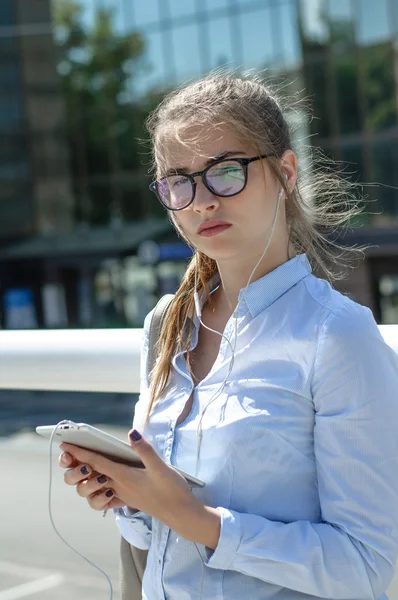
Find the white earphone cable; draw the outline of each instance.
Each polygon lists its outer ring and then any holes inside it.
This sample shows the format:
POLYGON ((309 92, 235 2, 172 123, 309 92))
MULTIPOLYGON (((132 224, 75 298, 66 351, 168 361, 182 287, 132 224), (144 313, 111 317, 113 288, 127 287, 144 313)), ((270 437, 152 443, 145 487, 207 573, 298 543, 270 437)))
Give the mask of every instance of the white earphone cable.
MULTIPOLYGON (((226 384, 234 364, 237 339, 237 330, 238 314, 240 299, 232 315, 235 320, 234 341, 233 347, 229 338, 222 333, 215 330, 204 324, 201 318, 201 310, 199 297, 197 291, 198 256, 196 252, 195 284, 194 299, 196 311, 200 323, 207 329, 225 338, 231 349, 232 353, 230 362, 228 372, 221 385, 215 394, 209 401, 204 408, 200 417, 197 430, 197 446, 196 459, 195 476, 198 476, 200 450, 203 435, 202 424, 203 417, 208 407, 222 392, 226 384)), ((279 193, 273 222, 269 239, 263 252, 251 273, 243 295, 244 296, 250 284, 252 278, 256 270, 267 251, 272 239, 274 232, 278 215, 280 202, 284 191, 282 187, 279 193)), ((202 600, 202 596, 204 576, 204 560, 196 543, 197 542, 193 542, 199 555, 202 565, 202 573, 199 600, 202 600)))
POLYGON ((81 558, 87 562, 91 566, 99 571, 106 579, 109 585, 110 590, 110 594, 109 599, 112 600, 113 598, 113 587, 110 579, 108 575, 101 568, 96 565, 71 545, 65 539, 60 533, 55 525, 52 513, 52 447, 54 436, 57 430, 60 426, 69 422, 70 421, 65 420, 61 420, 55 427, 51 435, 49 446, 49 478, 48 501, 48 509, 49 513, 50 521, 55 532, 58 536, 64 543, 67 546, 81 558))

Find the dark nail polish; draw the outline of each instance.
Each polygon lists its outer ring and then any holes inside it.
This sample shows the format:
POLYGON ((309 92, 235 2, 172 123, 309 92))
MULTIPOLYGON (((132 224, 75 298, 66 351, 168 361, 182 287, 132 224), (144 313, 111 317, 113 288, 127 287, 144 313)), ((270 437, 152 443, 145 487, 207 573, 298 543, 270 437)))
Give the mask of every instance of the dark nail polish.
POLYGON ((134 429, 130 434, 130 438, 134 441, 138 441, 142 439, 142 437, 140 433, 136 430, 134 429))
POLYGON ((80 470, 81 474, 85 475, 89 474, 87 473, 89 472, 87 467, 86 466, 82 466, 80 470))
POLYGON ((102 484, 106 482, 107 481, 107 477, 104 475, 100 475, 102 476, 97 477, 97 482, 100 484, 102 484))
POLYGON ((113 496, 113 492, 110 488, 105 494, 107 498, 108 497, 109 498, 113 496))

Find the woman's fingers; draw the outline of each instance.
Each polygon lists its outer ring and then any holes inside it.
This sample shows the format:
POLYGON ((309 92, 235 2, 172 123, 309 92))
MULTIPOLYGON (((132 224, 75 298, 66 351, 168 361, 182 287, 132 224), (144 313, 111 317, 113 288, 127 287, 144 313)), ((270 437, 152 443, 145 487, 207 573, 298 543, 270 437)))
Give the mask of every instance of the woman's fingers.
POLYGON ((105 475, 99 474, 97 476, 93 476, 89 478, 84 480, 77 484, 76 489, 77 493, 82 497, 87 498, 100 491, 105 487, 109 486, 108 479, 105 475))
POLYGON ((84 465, 78 464, 78 465, 65 471, 64 476, 64 481, 69 485, 76 485, 85 480, 96 474, 89 465, 84 465))
POLYGON ((89 504, 92 509, 97 510, 101 510, 108 509, 111 501, 114 497, 114 493, 112 489, 108 488, 94 494, 88 497, 87 498, 89 504))
POLYGON ((115 496, 114 492, 109 486, 110 484, 106 476, 95 471, 88 465, 79 463, 71 454, 64 452, 58 457, 58 462, 60 466, 67 469, 64 474, 64 481, 70 486, 76 485, 76 491, 81 497, 86 498, 91 508, 98 511, 115 508, 120 508, 126 504, 120 500, 115 496))
POLYGON ((75 460, 72 455, 66 452, 64 452, 59 455, 58 459, 58 463, 60 467, 67 468, 72 468, 78 465, 78 461, 75 460))

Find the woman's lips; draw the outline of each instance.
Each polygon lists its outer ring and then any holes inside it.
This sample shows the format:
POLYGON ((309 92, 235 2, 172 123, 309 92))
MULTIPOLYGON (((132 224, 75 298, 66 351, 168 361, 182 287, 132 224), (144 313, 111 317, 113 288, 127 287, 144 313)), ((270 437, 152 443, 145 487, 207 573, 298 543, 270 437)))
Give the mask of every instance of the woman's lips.
POLYGON ((202 230, 199 234, 200 235, 204 237, 211 237, 217 235, 222 232, 231 227, 231 224, 226 224, 224 225, 217 225, 213 227, 207 228, 202 230))

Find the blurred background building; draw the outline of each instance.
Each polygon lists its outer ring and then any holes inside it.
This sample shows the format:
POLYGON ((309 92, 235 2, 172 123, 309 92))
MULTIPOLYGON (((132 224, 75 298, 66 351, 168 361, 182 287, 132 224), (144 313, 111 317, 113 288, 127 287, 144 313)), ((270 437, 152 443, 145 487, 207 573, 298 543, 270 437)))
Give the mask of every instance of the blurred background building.
POLYGON ((221 66, 242 69, 267 69, 268 74, 286 82, 286 95, 302 90, 311 97, 314 115, 312 121, 294 111, 289 117, 294 127, 295 148, 304 161, 305 144, 316 145, 344 164, 353 179, 375 184, 364 189, 371 201, 370 210, 346 237, 347 243, 372 244, 365 260, 338 288, 372 309, 379 323, 398 322, 398 0, 168 0, 0 0, 0 326, 6 328, 52 327, 110 327, 139 326, 159 295, 176 289, 190 251, 175 235, 163 209, 148 189, 149 149, 138 141, 146 138, 143 120, 169 88, 221 66))

